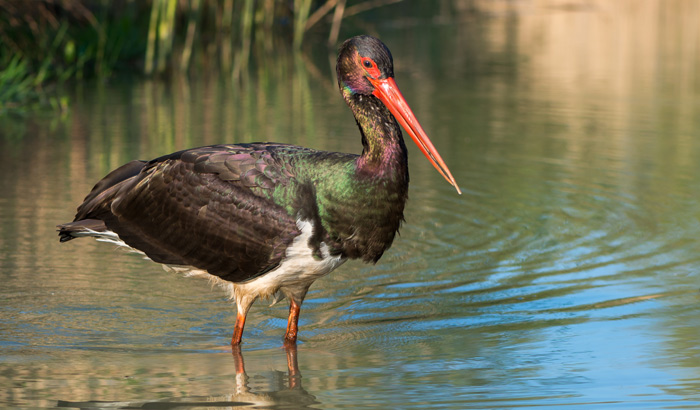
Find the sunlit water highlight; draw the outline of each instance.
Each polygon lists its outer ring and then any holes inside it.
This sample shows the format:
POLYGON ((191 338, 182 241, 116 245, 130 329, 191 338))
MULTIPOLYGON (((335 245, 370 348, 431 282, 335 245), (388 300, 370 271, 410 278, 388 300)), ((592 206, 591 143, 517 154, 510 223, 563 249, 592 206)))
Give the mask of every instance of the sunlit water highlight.
POLYGON ((249 316, 242 358, 232 357, 228 343, 235 318, 233 306, 206 282, 179 277, 111 245, 80 241, 59 245, 53 226, 71 219, 73 210, 95 181, 109 170, 133 158, 146 159, 187 147, 220 142, 270 140, 358 153, 359 135, 322 57, 313 72, 329 74, 318 81, 288 57, 274 73, 256 72, 246 87, 215 81, 117 83, 79 89, 66 119, 30 118, 23 132, 0 138, 0 330, 0 404, 4 407, 209 407, 332 408, 519 408, 537 406, 593 408, 697 408, 700 404, 700 349, 698 345, 700 195, 700 85, 686 65, 698 68, 698 54, 663 41, 675 26, 699 43, 680 5, 673 24, 651 18, 655 10, 637 9, 639 25, 629 28, 626 14, 562 11, 519 15, 518 24, 496 11, 489 17, 381 31, 397 62, 397 81, 464 191, 459 197, 413 148, 411 154, 412 183, 405 224, 394 246, 375 267, 351 262, 314 285, 302 309, 300 344, 296 353, 281 349, 287 306, 256 303, 249 316), (560 27, 588 27, 584 38, 612 38, 616 29, 658 32, 661 39, 632 57, 623 52, 637 48, 623 42, 612 48, 585 47, 560 27), (613 18, 611 27, 584 24, 613 18), (298 375, 290 370, 293 356, 298 360, 298 375))

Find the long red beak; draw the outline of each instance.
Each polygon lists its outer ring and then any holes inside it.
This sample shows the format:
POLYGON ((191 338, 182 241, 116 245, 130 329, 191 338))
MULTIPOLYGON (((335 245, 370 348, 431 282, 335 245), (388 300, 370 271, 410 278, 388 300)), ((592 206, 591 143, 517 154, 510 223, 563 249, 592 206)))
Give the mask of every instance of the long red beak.
POLYGON ((452 175, 436 149, 419 123, 397 86, 393 78, 379 79, 368 78, 375 88, 373 94, 381 100, 411 137, 431 163, 450 184, 455 187, 460 195, 461 191, 452 175))

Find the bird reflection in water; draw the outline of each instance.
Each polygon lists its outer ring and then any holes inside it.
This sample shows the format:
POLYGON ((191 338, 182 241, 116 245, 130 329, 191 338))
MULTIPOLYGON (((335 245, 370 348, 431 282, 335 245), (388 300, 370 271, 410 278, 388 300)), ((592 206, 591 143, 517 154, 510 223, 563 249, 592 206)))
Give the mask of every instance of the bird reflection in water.
POLYGON ((244 359, 240 347, 234 347, 232 351, 236 370, 236 383, 235 392, 230 395, 230 401, 244 401, 250 403, 245 406, 266 406, 266 408, 288 408, 292 406, 295 408, 312 408, 311 405, 318 404, 314 396, 305 391, 301 384, 301 374, 298 367, 297 352, 297 348, 295 344, 285 344, 285 348, 288 370, 286 379, 288 383, 284 384, 284 378, 277 379, 273 386, 273 390, 268 392, 256 392, 250 388, 248 383, 249 377, 246 372, 245 368, 244 359))
POLYGON ((319 403, 314 396, 309 393, 302 387, 301 376, 298 366, 296 345, 288 344, 284 347, 286 353, 287 365, 287 375, 280 371, 274 371, 272 375, 254 374, 255 386, 251 387, 249 383, 250 378, 246 371, 243 355, 239 347, 234 347, 232 353, 235 370, 235 384, 233 393, 206 397, 198 396, 150 400, 114 402, 106 401, 95 401, 75 402, 59 400, 56 407, 88 409, 99 409, 103 408, 118 409, 148 408, 155 409, 172 409, 186 407, 219 408, 224 407, 236 409, 252 408, 283 409, 281 408, 312 409, 319 403), (263 377, 267 382, 265 388, 258 387, 263 377))

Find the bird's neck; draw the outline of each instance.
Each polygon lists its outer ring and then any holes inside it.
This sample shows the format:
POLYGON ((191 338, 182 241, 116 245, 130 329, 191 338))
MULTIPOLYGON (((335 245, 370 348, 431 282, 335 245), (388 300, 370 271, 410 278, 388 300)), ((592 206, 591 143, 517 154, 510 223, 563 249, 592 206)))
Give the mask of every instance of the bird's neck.
POLYGON ((357 170, 359 174, 395 179, 407 179, 408 175, 407 166, 407 150, 398 123, 383 103, 377 97, 349 93, 343 96, 352 110, 362 135, 363 153, 357 160, 357 170))

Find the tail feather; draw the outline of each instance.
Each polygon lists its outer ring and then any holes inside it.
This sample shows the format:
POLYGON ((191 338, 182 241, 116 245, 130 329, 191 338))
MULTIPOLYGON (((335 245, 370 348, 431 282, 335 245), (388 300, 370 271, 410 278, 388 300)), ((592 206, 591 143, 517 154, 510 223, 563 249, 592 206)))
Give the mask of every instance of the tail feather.
POLYGON ((60 239, 60 242, 65 242, 80 237, 99 237, 109 232, 110 232, 103 221, 95 219, 86 219, 84 220, 76 221, 59 225, 57 226, 60 239))
POLYGON ((120 186, 139 174, 148 162, 135 160, 128 163, 114 170, 97 183, 78 208, 76 216, 73 222, 57 225, 61 243, 80 237, 93 237, 113 239, 116 235, 107 228, 101 217, 109 214, 109 209, 112 197, 117 193, 120 186))

